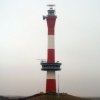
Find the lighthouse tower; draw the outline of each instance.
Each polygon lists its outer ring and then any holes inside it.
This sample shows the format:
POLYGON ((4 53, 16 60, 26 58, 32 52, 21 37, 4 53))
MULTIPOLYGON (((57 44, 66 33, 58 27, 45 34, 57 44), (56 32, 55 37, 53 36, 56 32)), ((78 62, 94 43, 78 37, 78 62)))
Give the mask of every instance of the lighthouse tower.
POLYGON ((47 10, 48 14, 47 16, 43 16, 44 21, 46 19, 48 30, 48 44, 47 57, 47 61, 41 61, 42 69, 43 71, 47 71, 46 87, 46 93, 56 93, 56 78, 55 71, 59 71, 60 69, 60 65, 62 64, 57 61, 55 61, 55 24, 57 16, 55 14, 55 10, 52 8, 56 5, 47 5, 49 6, 49 10, 48 11, 47 10))

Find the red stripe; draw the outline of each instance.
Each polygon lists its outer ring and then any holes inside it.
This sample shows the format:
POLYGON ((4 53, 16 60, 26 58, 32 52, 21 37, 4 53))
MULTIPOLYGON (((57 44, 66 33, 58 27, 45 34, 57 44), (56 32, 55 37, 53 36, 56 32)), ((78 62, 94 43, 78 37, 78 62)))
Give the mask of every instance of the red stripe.
POLYGON ((52 92, 56 92, 56 80, 54 79, 47 79, 46 82, 46 93, 52 92))
POLYGON ((48 28, 48 35, 54 35, 54 28, 48 28))
POLYGON ((53 49, 48 49, 48 59, 47 57, 48 61, 47 59, 48 63, 54 63, 55 61, 55 50, 53 49))
POLYGON ((56 16, 48 16, 47 19, 48 31, 48 35, 54 35, 54 30, 56 18, 56 16))

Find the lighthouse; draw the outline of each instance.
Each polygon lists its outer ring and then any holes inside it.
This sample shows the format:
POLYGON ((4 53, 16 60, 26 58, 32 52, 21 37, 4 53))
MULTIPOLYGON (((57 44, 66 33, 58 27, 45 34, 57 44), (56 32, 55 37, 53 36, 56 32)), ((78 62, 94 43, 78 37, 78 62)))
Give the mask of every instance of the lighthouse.
POLYGON ((46 20, 47 24, 48 32, 48 41, 47 56, 47 61, 41 61, 42 69, 42 71, 47 71, 46 82, 46 93, 56 93, 56 71, 60 71, 61 70, 60 65, 61 67, 61 63, 58 61, 56 61, 55 56, 55 24, 57 16, 55 15, 55 11, 53 7, 56 5, 47 5, 49 6, 49 10, 47 10, 48 14, 45 16, 43 16, 43 20, 46 20))

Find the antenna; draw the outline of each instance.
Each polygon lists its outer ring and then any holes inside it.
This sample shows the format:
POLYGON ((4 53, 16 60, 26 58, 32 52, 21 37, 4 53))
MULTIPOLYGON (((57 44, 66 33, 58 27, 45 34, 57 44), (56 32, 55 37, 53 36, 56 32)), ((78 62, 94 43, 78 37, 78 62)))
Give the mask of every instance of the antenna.
POLYGON ((59 96, 59 72, 58 74, 58 98, 59 96))
POLYGON ((52 4, 48 4, 50 5, 46 5, 51 9, 54 9, 52 8, 56 5, 52 4))
POLYGON ((41 62, 44 61, 46 62, 47 59, 37 59, 35 60, 40 60, 41 62))
POLYGON ((35 59, 38 60, 47 60, 45 59, 35 59))

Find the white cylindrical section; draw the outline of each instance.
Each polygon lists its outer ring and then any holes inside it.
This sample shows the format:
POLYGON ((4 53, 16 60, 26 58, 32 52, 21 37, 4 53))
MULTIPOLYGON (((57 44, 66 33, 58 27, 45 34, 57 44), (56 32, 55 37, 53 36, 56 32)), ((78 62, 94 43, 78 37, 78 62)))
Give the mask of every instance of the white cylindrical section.
POLYGON ((54 35, 48 35, 48 49, 54 49, 54 35))
POLYGON ((47 71, 47 79, 55 79, 55 71, 47 71))

